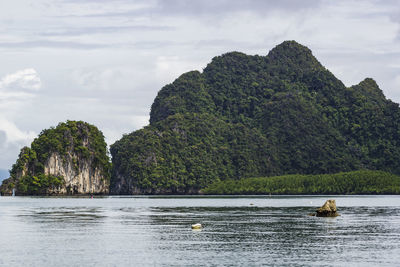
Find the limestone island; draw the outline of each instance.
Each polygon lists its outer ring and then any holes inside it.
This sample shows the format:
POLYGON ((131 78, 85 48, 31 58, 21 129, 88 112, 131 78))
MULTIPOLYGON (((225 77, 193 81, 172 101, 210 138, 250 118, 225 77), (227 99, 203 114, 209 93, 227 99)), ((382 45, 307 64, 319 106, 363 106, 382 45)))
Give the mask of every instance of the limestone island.
POLYGON ((110 173, 111 165, 110 160, 107 154, 107 147, 102 133, 94 126, 82 121, 68 121, 65 123, 60 123, 57 127, 43 130, 37 138, 32 142, 31 146, 22 148, 16 163, 12 167, 10 174, 11 178, 4 180, 0 188, 1 195, 12 195, 14 190, 15 195, 66 195, 99 194, 108 194, 109 190, 110 173))
POLYGON ((308 48, 294 41, 285 41, 274 48, 266 55, 248 55, 238 52, 230 52, 214 58, 202 71, 191 71, 183 74, 172 83, 164 86, 158 93, 151 107, 149 125, 124 136, 109 147, 113 163, 110 190, 112 194, 212 194, 400 194, 400 106, 386 98, 374 79, 368 78, 355 85, 348 87, 321 64, 308 48))

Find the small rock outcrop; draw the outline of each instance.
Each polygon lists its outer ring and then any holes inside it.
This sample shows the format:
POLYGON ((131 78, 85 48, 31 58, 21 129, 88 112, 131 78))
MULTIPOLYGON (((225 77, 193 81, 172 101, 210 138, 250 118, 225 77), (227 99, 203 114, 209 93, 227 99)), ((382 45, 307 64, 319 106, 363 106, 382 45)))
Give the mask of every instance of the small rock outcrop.
POLYGON ((68 121, 65 123, 60 123, 57 127, 43 130, 39 136, 32 142, 31 147, 26 147, 22 148, 19 156, 10 173, 11 177, 3 182, 3 186, 0 189, 4 195, 10 194, 14 188, 17 195, 64 195, 87 194, 108 194, 109 190, 110 172, 111 165, 107 152, 107 147, 102 133, 94 126, 81 121, 68 121))
POLYGON ((336 204, 335 200, 327 200, 322 207, 318 208, 315 215, 318 217, 335 217, 340 215, 337 212, 336 204))
POLYGON ((194 230, 198 230, 202 229, 202 225, 199 223, 195 224, 194 224, 190 227, 194 230))

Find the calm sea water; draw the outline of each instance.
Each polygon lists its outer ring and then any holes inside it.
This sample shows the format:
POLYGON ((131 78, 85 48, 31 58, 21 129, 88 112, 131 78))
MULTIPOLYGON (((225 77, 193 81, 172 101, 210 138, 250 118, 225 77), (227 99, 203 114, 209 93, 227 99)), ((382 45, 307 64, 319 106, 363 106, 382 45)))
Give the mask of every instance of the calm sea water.
POLYGON ((400 196, 322 196, 264 197, 140 197, 128 198, 118 197, 96 198, 54 198, 0 197, 0 266, 247 266, 274 265, 307 266, 311 265, 328 266, 400 266, 400 196), (335 199, 341 216, 334 218, 319 218, 306 215, 331 198, 335 199), (205 227, 200 231, 190 230, 193 223, 201 223, 205 227))

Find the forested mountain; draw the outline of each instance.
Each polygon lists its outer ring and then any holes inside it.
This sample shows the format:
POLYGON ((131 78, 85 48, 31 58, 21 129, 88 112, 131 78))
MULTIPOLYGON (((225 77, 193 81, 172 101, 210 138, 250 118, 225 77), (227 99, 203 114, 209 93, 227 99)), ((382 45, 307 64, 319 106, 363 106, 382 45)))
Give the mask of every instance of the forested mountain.
POLYGON ((211 183, 219 180, 291 174, 322 174, 363 169, 380 170, 400 174, 400 110, 398 104, 386 99, 381 90, 373 79, 368 78, 353 87, 347 87, 319 62, 308 48, 293 41, 285 41, 270 51, 267 56, 250 56, 235 51, 213 58, 203 72, 194 71, 186 73, 160 90, 151 108, 150 125, 125 136, 111 146, 113 165, 110 193, 124 194, 147 193, 196 193, 211 183))

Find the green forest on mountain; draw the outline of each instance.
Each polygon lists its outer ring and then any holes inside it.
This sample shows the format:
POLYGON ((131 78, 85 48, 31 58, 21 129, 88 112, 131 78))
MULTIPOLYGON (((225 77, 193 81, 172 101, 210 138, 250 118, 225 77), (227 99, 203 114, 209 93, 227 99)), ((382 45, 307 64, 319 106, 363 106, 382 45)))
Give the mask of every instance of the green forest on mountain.
MULTIPOLYGON (((228 185, 232 182, 251 177, 267 177, 294 174, 329 174, 359 170, 379 170, 400 175, 400 110, 398 104, 386 99, 381 90, 373 79, 368 78, 354 86, 347 87, 329 71, 321 65, 308 48, 293 41, 286 41, 271 50, 267 56, 250 56, 235 51, 214 58, 202 72, 194 71, 186 73, 160 90, 151 108, 150 125, 123 137, 110 147, 113 163, 110 192, 114 194, 179 194, 196 193, 212 184, 228 185)), ((282 184, 289 189, 292 178, 282 184)), ((369 177, 372 173, 357 173, 369 177)), ((399 178, 390 176, 391 181, 399 178)))

